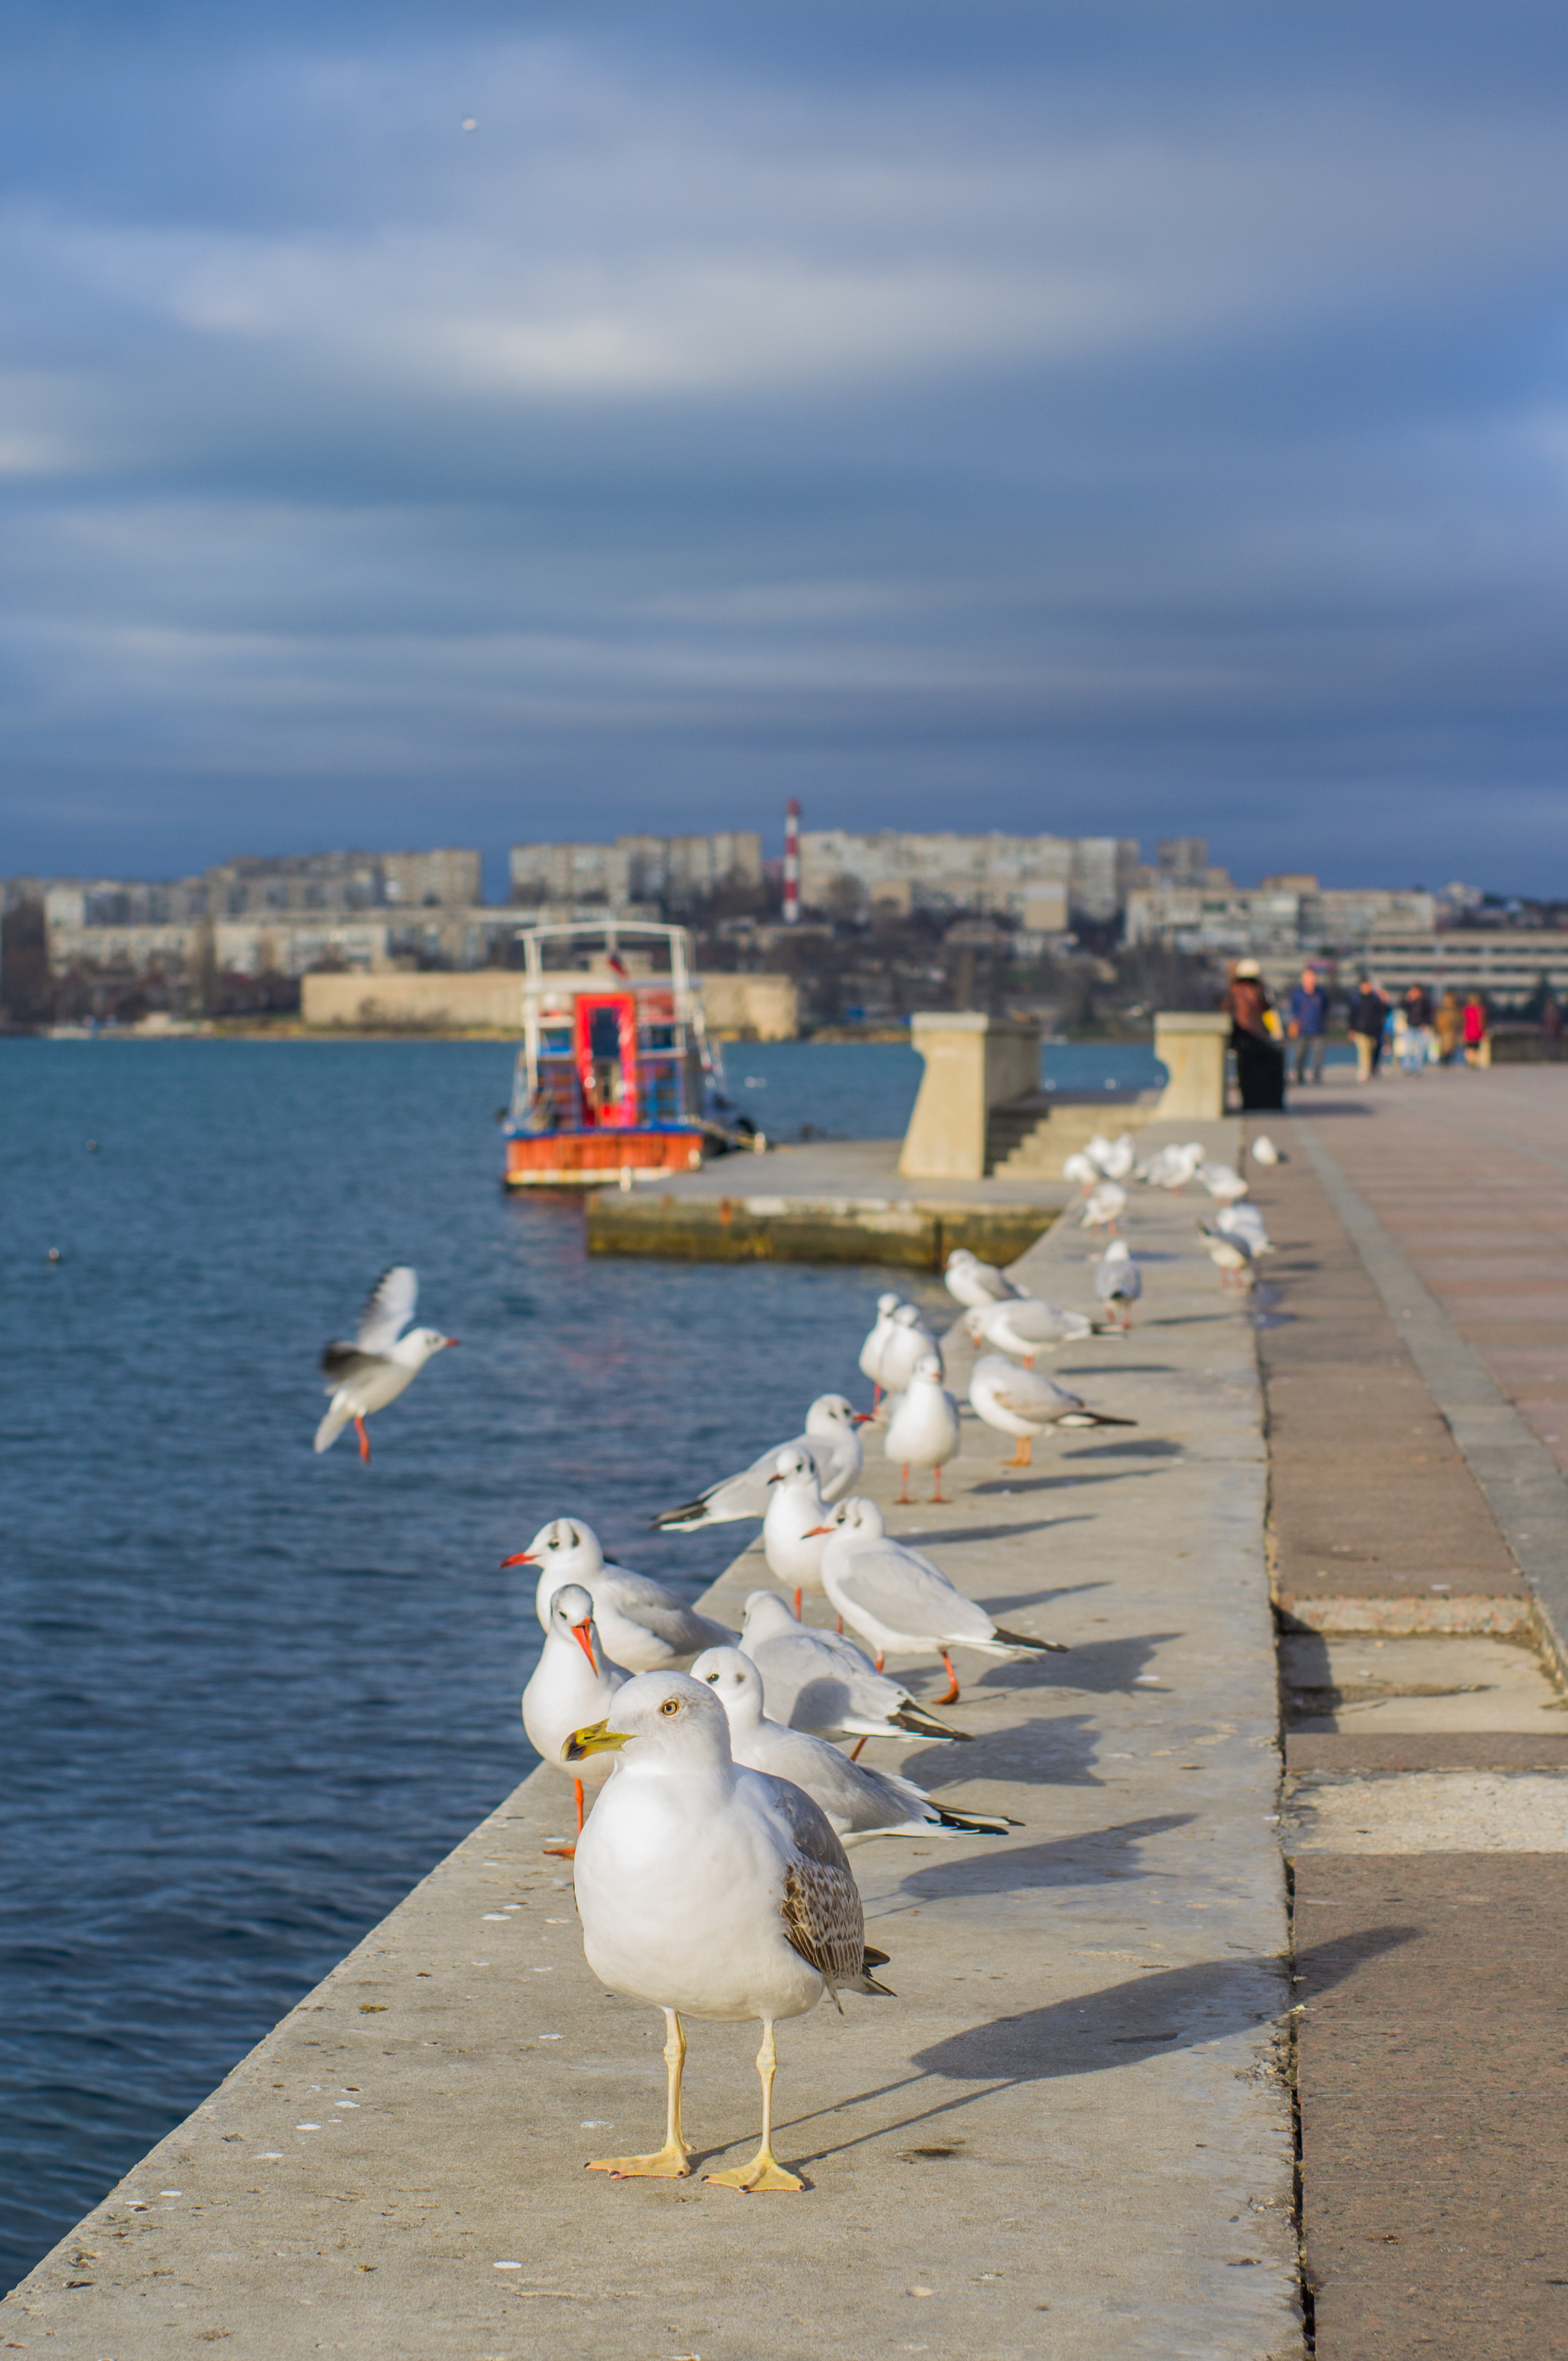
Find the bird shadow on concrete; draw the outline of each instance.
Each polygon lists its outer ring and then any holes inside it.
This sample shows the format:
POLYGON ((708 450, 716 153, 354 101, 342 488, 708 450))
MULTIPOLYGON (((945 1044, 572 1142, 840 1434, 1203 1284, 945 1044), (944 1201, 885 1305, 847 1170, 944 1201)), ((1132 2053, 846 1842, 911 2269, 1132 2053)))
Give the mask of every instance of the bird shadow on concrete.
POLYGON ((1075 1462, 1124 1457, 1173 1458, 1183 1456, 1187 1446, 1166 1438, 1125 1439, 1063 1452, 1062 1458, 1075 1462))
MULTIPOLYGON (((1009 1540, 1055 1529, 1058 1523, 1068 1521, 1047 1518, 1015 1524, 999 1524, 926 1531, 918 1528, 898 1533, 895 1537, 902 1543, 919 1549, 964 1543, 1009 1540)), ((1085 1519, 1070 1521, 1089 1521, 1085 1519)))
POLYGON ((1134 1687, 1138 1675, 1146 1670, 1158 1645, 1186 1635, 1177 1631, 1075 1642, 1066 1656, 1032 1657, 988 1665, 983 1683, 988 1692, 1052 1686, 1061 1691, 1102 1695, 1124 1693, 1134 1687))
POLYGON ((970 1488, 970 1497, 976 1498, 1083 1488, 1089 1486, 1145 1478, 1157 1471, 1151 1468, 1138 1469, 1118 1469, 1097 1474, 1036 1477, 1022 1469, 1012 1474, 1012 1481, 991 1480, 974 1484, 970 1488))
MULTIPOLYGON (((1034 2083, 1136 2066, 1149 2058, 1268 2026, 1284 2015, 1290 1990, 1284 1959, 1247 1950, 1121 1980, 1113 1985, 961 2029, 912 2055, 910 2074, 799 2117, 782 2128, 798 2130, 819 2117, 903 2096, 906 2108, 896 2117, 791 2160, 811 2163, 936 2122, 993 2096, 1034 2083), (943 2084, 981 2085, 947 2096, 938 2095, 943 2084), (908 2107, 923 2092, 932 2093, 929 2105, 908 2107)), ((1393 1924, 1366 1930, 1354 1959, 1326 1962, 1313 1987, 1321 1990, 1363 1960, 1412 1940, 1419 1930, 1393 1924)), ((969 2161, 969 2140, 959 2136, 898 2152, 898 2160, 918 2169, 969 2161)))
POLYGON ((1013 1785, 1099 1786, 1103 1783, 1093 1767, 1104 1740, 1096 1717, 1070 1713, 1002 1729, 975 1730, 961 1747, 938 1742, 920 1750, 909 1749, 910 1761, 900 1760, 894 1768, 934 1794, 945 1785, 981 1780, 1013 1785), (1026 1748, 1027 1761, 1019 1760, 1026 1748))
MULTIPOLYGON (((1179 1315, 1168 1315, 1151 1322, 1150 1325, 1158 1327, 1197 1324, 1212 1324, 1228 1319, 1232 1315, 1228 1304, 1225 1309, 1206 1314, 1179 1315)), ((1238 1297, 1242 1290, 1234 1290, 1238 1297)))
POLYGON ((985 1592, 983 1604, 992 1615, 1006 1614, 1020 1609, 1046 1606, 1069 1598, 1084 1595, 1112 1587, 1109 1580, 1102 1579, 1045 1589, 1036 1588, 1011 1594, 985 1592))
POLYGON ((1109 1362, 1091 1365, 1063 1366, 1053 1373, 1059 1378, 1102 1378, 1108 1375, 1117 1377, 1131 1375, 1175 1375, 1179 1373, 1170 1365, 1154 1365, 1109 1362))
MULTIPOLYGON (((916 1904, 968 1898, 981 1894, 1045 1890, 1163 1876, 1166 1872, 1143 1863, 1135 1850, 1151 1839, 1192 1824, 1200 1816, 1194 1811, 1148 1815, 1069 1836, 1022 1845, 992 1844, 976 1853, 928 1861, 905 1877, 899 1889, 905 1908, 916 1904)), ((901 1905, 878 1912, 878 1924, 901 1915, 901 1905)))

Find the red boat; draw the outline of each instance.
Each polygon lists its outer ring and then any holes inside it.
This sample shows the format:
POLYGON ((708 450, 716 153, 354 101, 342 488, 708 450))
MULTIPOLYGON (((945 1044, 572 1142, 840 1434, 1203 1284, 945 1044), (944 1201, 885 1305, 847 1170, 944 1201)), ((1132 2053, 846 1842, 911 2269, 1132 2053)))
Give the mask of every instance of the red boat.
POLYGON ((717 1049, 707 1040, 699 986, 691 975, 687 930, 665 926, 609 922, 541 926, 523 929, 523 1041, 516 1066, 512 1102, 504 1127, 507 1186, 571 1188, 630 1184, 633 1174, 684 1172, 699 1167, 707 1155, 753 1145, 753 1127, 729 1106, 717 1049))

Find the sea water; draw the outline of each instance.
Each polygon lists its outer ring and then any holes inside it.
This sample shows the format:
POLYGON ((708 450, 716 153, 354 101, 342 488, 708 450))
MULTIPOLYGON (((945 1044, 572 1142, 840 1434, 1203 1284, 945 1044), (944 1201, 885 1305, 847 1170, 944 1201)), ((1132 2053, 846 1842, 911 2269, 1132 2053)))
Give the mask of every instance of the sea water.
MULTIPOLYGON (((863 1390, 855 1355, 884 1284, 945 1307, 934 1279, 872 1269, 587 1260, 576 1205, 506 1197, 495 1116, 510 1091, 506 1045, 103 1041, 0 1043, 0 1356, 5 1513, 0 1607, 5 1661, 0 1961, 0 2285, 24 2271, 531 1767, 517 1702, 540 1643, 528 1571, 497 1566, 558 1512, 587 1517, 615 1553, 696 1594, 753 1530, 661 1539, 647 1519, 796 1431, 813 1393, 863 1390), (459 1338, 373 1426, 375 1462, 362 1466, 350 1433, 314 1456, 321 1345, 352 1330, 369 1284, 393 1260, 420 1270, 420 1318, 459 1338)), ((732 1094, 771 1131, 895 1136, 908 1119, 920 1066, 900 1045, 783 1045, 729 1051, 732 1094)), ((1062 1087, 1118 1072, 1124 1089, 1145 1086, 1143 1054, 1091 1049, 1062 1087)))

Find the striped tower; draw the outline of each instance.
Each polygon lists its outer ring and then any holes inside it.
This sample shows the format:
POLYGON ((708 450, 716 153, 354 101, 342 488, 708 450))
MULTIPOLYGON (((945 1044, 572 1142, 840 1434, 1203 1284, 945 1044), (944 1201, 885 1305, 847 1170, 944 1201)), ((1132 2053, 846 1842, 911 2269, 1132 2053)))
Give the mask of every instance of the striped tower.
POLYGON ((799 834, 800 807, 798 799, 791 797, 786 806, 784 846, 783 916, 785 925, 795 925, 799 918, 799 834))

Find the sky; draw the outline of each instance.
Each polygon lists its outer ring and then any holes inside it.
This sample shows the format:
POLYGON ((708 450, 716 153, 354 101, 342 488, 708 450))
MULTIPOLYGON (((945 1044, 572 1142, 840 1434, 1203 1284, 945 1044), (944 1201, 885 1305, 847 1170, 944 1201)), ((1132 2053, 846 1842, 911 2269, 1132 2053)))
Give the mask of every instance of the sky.
POLYGON ((239 852, 466 842, 485 847, 494 889, 510 840, 753 826, 776 848, 791 793, 813 825, 1204 836, 1238 877, 1310 868, 1329 881, 1568 894, 1568 17, 1559 6, 1102 0, 725 0, 725 5, 316 0, 0 4, 0 871, 170 876, 239 852))

